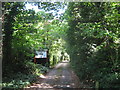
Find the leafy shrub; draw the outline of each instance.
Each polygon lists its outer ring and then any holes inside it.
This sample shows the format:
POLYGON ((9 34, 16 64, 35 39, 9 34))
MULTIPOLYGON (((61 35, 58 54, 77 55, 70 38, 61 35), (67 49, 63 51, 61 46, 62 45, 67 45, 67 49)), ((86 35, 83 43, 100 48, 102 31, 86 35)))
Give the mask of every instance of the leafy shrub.
POLYGON ((120 86, 120 73, 112 73, 110 74, 106 74, 102 75, 102 77, 99 81, 100 83, 100 87, 107 88, 120 88, 119 84, 120 86))
MULTIPOLYGON (((71 61, 71 65, 81 80, 88 81, 88 82, 92 81, 93 88, 94 87, 96 82, 99 82, 101 88, 110 88, 119 87, 120 89, 120 86, 117 86, 120 84, 119 80, 120 56, 120 39, 119 41, 120 36, 118 29, 117 29, 119 22, 116 22, 116 15, 118 14, 118 10, 114 5, 114 3, 109 3, 111 4, 105 3, 104 4, 98 3, 69 3, 68 10, 67 9, 68 19, 68 23, 69 27, 66 33, 67 33, 67 37, 66 41, 68 46, 67 50, 70 55, 71 61), (95 21, 91 18, 88 19, 88 17, 98 17, 101 13, 96 11, 102 11, 103 16, 98 19, 101 21, 97 22, 95 21), (108 12, 108 7, 111 8, 110 12, 108 12), (98 6, 102 7, 100 8, 98 8, 97 8, 93 6, 98 6), (103 8, 104 8, 103 12, 102 9, 101 8, 103 8), (86 10, 89 10, 87 13, 86 10), (111 21, 111 20, 113 20, 112 24, 111 21), (109 23, 109 26, 106 25, 109 23), (114 24, 114 26, 111 25, 114 24), (83 8, 78 8, 81 7, 83 8), (95 14, 98 13, 100 14, 95 14), (104 25, 103 23, 104 21, 104 25)), ((118 5, 119 6, 117 2, 116 5, 118 5)))
POLYGON ((6 89, 9 88, 7 89, 12 88, 22 88, 30 84, 35 81, 36 81, 37 76, 35 75, 30 74, 26 75, 27 74, 17 73, 19 74, 15 74, 10 78, 7 79, 11 79, 6 82, 3 82, 2 85, 3 89, 6 89))
POLYGON ((19 72, 15 74, 15 73, 10 75, 9 79, 8 77, 4 77, 3 80, 3 84, 2 82, 3 89, 12 88, 22 88, 36 81, 38 76, 47 72, 48 72, 49 69, 47 67, 43 66, 40 64, 35 64, 31 62, 26 62, 25 66, 26 64, 25 69, 23 74, 23 72, 19 72))

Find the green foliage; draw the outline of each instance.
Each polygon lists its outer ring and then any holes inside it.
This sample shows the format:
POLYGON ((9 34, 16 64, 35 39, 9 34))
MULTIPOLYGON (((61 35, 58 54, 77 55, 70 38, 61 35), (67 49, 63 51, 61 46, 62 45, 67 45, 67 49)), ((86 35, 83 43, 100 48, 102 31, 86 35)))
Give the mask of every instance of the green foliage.
MULTIPOLYGON (((58 62, 60 57, 58 57, 60 52, 63 50, 63 43, 62 41, 64 37, 66 28, 66 23, 61 22, 59 19, 55 19, 53 20, 54 17, 53 16, 51 13, 47 13, 43 11, 42 11, 35 13, 35 11, 33 10, 26 10, 24 7, 24 3, 19 3, 11 2, 13 3, 6 2, 3 4, 3 8, 5 8, 4 18, 4 28, 3 33, 4 37, 3 42, 3 86, 6 88, 20 88, 25 86, 35 81, 38 75, 46 73, 49 69, 48 68, 41 65, 39 65, 32 63, 32 62, 34 58, 35 50, 37 50, 40 48, 47 48, 49 51, 49 57, 52 57, 53 55, 58 58, 55 59, 56 64, 58 62)), ((50 63, 52 63, 52 58, 50 58, 50 63)))
POLYGON ((33 82, 35 81, 36 76, 31 74, 27 75, 26 74, 18 73, 18 74, 11 76, 14 78, 12 80, 4 83, 3 81, 2 85, 3 89, 5 89, 16 88, 17 89, 18 87, 18 89, 21 88, 22 88, 29 85, 33 82))
POLYGON ((99 82, 100 88, 117 88, 119 87, 120 71, 119 73, 120 57, 119 51, 120 45, 119 36, 120 30, 118 30, 119 25, 118 16, 119 18, 118 9, 115 7, 120 5, 117 3, 104 3, 100 2, 94 3, 89 3, 85 2, 87 3, 69 3, 69 6, 67 12, 66 10, 67 15, 65 16, 67 19, 69 28, 66 33, 67 33, 67 38, 66 43, 67 41, 68 48, 67 50, 70 55, 71 63, 71 65, 80 78, 81 79, 85 81, 93 84, 93 88, 95 84, 95 82, 99 82))
POLYGON ((7 89, 8 87, 8 89, 13 88, 17 88, 15 89, 19 88, 17 89, 25 87, 31 84, 36 81, 38 77, 42 74, 46 74, 44 73, 48 72, 49 69, 46 67, 39 64, 35 64, 31 62, 26 62, 25 67, 24 65, 25 72, 24 73, 22 72, 21 74, 21 72, 10 74, 9 73, 10 77, 8 78, 9 77, 4 77, 3 80, 3 84, 2 82, 3 89, 7 89))
MULTIPOLYGON (((34 81, 37 76, 44 73, 48 71, 48 68, 40 65, 35 64, 31 62, 34 56, 34 51, 40 48, 47 48, 49 51, 50 65, 53 66, 63 59, 63 51, 65 54, 66 50, 70 56, 71 61, 71 65, 80 78, 81 79, 89 83, 92 83, 94 88, 96 81, 100 86, 98 87, 105 88, 113 87, 117 88, 119 87, 120 75, 119 69, 120 65, 120 40, 119 19, 120 15, 119 14, 119 3, 91 2, 85 2, 81 3, 77 2, 69 2, 68 7, 64 16, 58 19, 55 19, 52 13, 48 12, 41 11, 37 13, 33 10, 26 10, 24 7, 24 3, 11 3, 7 2, 2 5, 5 9, 4 18, 4 26, 3 35, 4 33, 3 42, 3 86, 12 88, 13 87, 17 88, 19 87, 23 87, 29 84, 34 81), (66 49, 63 48, 68 48, 66 49)), ((34 3, 47 11, 54 10, 58 10, 65 6, 65 3, 50 3, 45 2, 41 3, 34 3)))

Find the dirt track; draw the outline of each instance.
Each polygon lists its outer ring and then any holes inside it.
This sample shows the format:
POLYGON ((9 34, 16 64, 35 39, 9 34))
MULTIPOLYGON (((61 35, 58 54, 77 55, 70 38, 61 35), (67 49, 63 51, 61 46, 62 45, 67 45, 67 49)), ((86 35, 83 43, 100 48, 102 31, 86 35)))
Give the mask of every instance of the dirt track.
POLYGON ((80 86, 81 86, 78 78, 75 74, 69 67, 69 62, 65 61, 64 62, 57 64, 54 69, 51 70, 47 75, 43 77, 43 79, 38 80, 35 84, 31 86, 24 89, 25 90, 39 90, 43 89, 45 90, 49 90, 49 88, 51 88, 50 90, 59 90, 57 89, 61 90, 65 88, 80 88, 80 86))

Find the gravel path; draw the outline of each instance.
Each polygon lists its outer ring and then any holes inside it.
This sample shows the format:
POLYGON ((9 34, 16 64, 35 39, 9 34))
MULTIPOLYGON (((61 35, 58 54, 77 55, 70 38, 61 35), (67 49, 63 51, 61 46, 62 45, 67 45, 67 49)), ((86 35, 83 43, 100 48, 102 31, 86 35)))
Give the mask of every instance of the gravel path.
POLYGON ((53 69, 44 77, 43 78, 45 79, 41 79, 36 82, 36 83, 29 87, 27 87, 23 90, 50 90, 48 89, 53 90, 63 90, 64 88, 67 89, 68 87, 68 90, 71 88, 80 88, 80 86, 81 86, 78 78, 75 74, 69 67, 69 62, 67 61, 63 61, 65 62, 62 62, 56 65, 54 69, 53 69))

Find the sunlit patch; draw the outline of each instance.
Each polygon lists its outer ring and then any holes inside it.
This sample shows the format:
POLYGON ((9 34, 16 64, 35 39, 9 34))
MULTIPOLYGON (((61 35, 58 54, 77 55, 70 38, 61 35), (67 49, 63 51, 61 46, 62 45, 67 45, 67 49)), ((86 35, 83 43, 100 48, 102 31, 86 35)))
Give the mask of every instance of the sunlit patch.
POLYGON ((54 85, 55 88, 71 88, 71 86, 69 85, 54 85))
POLYGON ((65 76, 62 76, 62 78, 65 78, 65 76))
POLYGON ((41 83, 39 86, 39 88, 54 88, 52 86, 47 83, 41 83))
POLYGON ((61 77, 61 76, 54 75, 52 76, 47 76, 46 79, 55 79, 53 80, 58 79, 61 77))
POLYGON ((47 78, 43 75, 40 75, 40 78, 47 78))
POLYGON ((42 84, 34 84, 33 86, 27 87, 26 88, 26 89, 31 88, 53 88, 50 84, 44 83, 40 83, 42 84))
POLYGON ((63 63, 60 63, 55 66, 56 69, 63 67, 64 68, 69 66, 69 62, 68 64, 69 61, 63 61, 63 63))
POLYGON ((70 87, 70 85, 67 85, 67 87, 70 87))
POLYGON ((30 86, 30 88, 34 88, 38 86, 30 86))
POLYGON ((55 66, 57 67, 52 70, 51 71, 51 72, 46 75, 47 76, 42 75, 39 77, 44 79, 43 80, 38 82, 37 84, 33 85, 34 86, 30 88, 35 88, 33 87, 37 88, 41 88, 45 89, 46 87, 46 90, 49 88, 54 90, 55 89, 56 90, 58 87, 58 89, 67 88, 72 88, 76 87, 76 83, 74 82, 77 80, 74 79, 73 72, 72 72, 68 69, 67 68, 69 64, 65 62, 68 62, 66 61, 62 63, 60 63, 57 65, 55 66))
POLYGON ((60 63, 56 65, 55 68, 57 68, 61 67, 62 63, 60 63))

